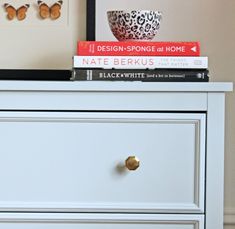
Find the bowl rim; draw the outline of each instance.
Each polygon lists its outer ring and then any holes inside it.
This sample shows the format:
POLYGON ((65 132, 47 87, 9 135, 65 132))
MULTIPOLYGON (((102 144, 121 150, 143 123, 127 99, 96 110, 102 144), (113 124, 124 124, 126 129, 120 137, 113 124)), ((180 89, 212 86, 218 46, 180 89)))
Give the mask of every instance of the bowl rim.
POLYGON ((108 9, 107 14, 112 13, 126 13, 141 12, 149 12, 147 13, 152 12, 159 14, 162 14, 162 11, 158 10, 140 10, 136 9, 138 10, 109 10, 108 9))

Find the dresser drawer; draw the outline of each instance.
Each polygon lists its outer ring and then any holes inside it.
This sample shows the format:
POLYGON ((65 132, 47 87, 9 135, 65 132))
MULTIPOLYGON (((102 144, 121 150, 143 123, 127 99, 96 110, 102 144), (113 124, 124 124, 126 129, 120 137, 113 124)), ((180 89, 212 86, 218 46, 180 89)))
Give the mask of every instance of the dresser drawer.
MULTIPOLYGON (((144 212, 177 213, 204 213, 205 152, 205 114, 153 113, 107 113, 51 112, 1 112, 0 117, 1 151, 0 156, 0 211, 93 212, 144 212), (125 168, 125 160, 131 156, 136 156, 140 162, 140 167, 133 171, 125 168)), ((194 228, 194 226, 184 225, 180 229, 194 228)), ((167 229, 176 228, 167 225, 167 229)), ((71 224, 70 228, 77 228, 71 224)), ((52 225, 47 228, 54 228, 52 225)), ((149 228, 159 228, 153 226, 149 228)))
POLYGON ((47 213, 43 214, 39 214, 36 213, 32 214, 6 214, 0 215, 0 228, 9 229, 111 229, 109 228, 118 229, 204 229, 204 216, 196 215, 191 216, 187 215, 142 215, 140 214, 136 215, 128 214, 124 215, 118 214, 103 214, 99 215, 95 214, 49 214, 47 213))

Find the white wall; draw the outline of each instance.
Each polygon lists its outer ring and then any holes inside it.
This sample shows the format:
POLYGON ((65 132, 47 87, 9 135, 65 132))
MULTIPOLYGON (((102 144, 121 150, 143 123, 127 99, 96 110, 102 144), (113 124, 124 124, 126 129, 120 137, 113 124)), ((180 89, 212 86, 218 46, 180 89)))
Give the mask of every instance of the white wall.
MULTIPOLYGON (((159 33, 155 40, 160 41, 201 41, 201 54, 209 57, 210 81, 235 81, 235 0, 144 0, 121 0, 117 1, 111 0, 97 0, 97 11, 99 11, 99 15, 97 15, 97 27, 98 31, 97 36, 97 40, 107 40, 105 39, 115 40, 110 31, 107 23, 106 14, 106 10, 121 9, 148 9, 159 10, 163 12, 163 19, 159 33)), ((235 229, 235 101, 235 93, 231 93, 227 95, 226 108, 226 125, 225 180, 225 221, 227 229, 235 229)))

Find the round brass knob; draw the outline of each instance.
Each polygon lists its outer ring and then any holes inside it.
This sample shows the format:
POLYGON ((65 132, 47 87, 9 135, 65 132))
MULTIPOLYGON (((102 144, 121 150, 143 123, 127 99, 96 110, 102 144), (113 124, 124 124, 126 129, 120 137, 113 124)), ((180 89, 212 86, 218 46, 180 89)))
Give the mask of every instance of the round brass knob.
POLYGON ((136 170, 140 165, 140 160, 135 156, 131 156, 127 158, 125 162, 125 165, 127 169, 132 170, 136 170))

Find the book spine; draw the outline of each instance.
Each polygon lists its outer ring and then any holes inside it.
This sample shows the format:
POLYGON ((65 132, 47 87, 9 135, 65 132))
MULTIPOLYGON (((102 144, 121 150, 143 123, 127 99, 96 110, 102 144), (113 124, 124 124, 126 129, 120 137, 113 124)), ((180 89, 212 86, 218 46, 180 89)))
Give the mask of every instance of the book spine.
POLYGON ((161 57, 153 56, 155 57, 143 56, 74 56, 73 61, 73 68, 96 68, 113 69, 111 68, 120 69, 146 69, 167 68, 192 69, 196 68, 197 69, 208 69, 208 57, 165 57, 159 56, 161 57))
POLYGON ((208 70, 198 70, 184 71, 175 69, 171 70, 137 70, 135 69, 131 70, 125 69, 119 70, 109 69, 111 70, 97 69, 74 69, 71 80, 78 81, 132 81, 155 82, 208 82, 209 80, 208 70))
POLYGON ((101 41, 78 41, 77 46, 77 55, 86 56, 108 56, 106 55, 113 56, 151 56, 200 56, 200 46, 199 42, 123 42, 101 41))

